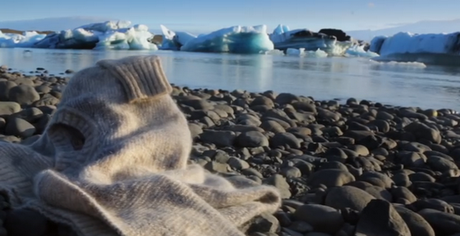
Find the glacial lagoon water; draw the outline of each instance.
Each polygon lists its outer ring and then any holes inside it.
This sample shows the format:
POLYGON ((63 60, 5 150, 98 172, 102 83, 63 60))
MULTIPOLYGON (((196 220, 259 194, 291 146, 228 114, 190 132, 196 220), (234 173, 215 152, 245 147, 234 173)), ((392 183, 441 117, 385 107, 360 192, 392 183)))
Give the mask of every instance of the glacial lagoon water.
POLYGON ((107 51, 32 49, 28 52, 20 48, 0 48, 0 65, 6 65, 13 69, 27 73, 34 70, 38 67, 46 68, 49 72, 57 75, 67 69, 78 70, 92 65, 100 59, 109 58, 115 59, 131 55, 150 54, 160 55, 168 79, 175 84, 192 88, 241 89, 253 92, 260 92, 268 90, 273 90, 277 92, 288 92, 300 95, 311 96, 317 99, 339 99, 343 101, 351 97, 376 101, 386 104, 405 106, 417 106, 423 108, 447 108, 460 111, 460 68, 413 64, 376 62, 366 58, 303 58, 292 56, 268 55, 246 55, 160 51, 107 51))

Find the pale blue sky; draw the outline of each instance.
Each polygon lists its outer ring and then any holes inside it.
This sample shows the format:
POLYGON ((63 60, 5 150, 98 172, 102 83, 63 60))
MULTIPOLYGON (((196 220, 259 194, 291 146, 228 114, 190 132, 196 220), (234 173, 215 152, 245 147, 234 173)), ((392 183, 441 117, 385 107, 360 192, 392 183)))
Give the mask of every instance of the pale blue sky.
POLYGON ((376 0, 372 1, 360 0, 232 0, 228 1, 218 0, 164 0, 160 1, 150 0, 45 0, 5 0, 1 7, 8 10, 1 11, 0 21, 12 21, 54 17, 77 16, 87 16, 130 20, 134 23, 140 23, 155 27, 161 24, 176 30, 189 30, 194 31, 198 29, 209 30, 235 25, 250 25, 267 24, 271 30, 280 23, 288 25, 292 28, 307 28, 314 30, 326 27, 340 28, 345 30, 366 29, 377 29, 403 23, 409 23, 424 20, 443 20, 459 18, 460 0, 376 0))

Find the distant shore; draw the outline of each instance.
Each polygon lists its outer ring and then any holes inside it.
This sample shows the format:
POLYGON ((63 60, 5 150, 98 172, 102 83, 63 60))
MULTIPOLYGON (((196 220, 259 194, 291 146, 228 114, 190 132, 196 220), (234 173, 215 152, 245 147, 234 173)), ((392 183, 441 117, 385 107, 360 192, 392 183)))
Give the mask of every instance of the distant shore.
POLYGON ((23 34, 26 32, 29 32, 34 31, 38 33, 39 34, 46 34, 46 35, 56 32, 54 31, 44 31, 28 30, 24 30, 24 31, 12 29, 6 28, 0 28, 0 31, 3 33, 20 34, 22 35, 23 34))

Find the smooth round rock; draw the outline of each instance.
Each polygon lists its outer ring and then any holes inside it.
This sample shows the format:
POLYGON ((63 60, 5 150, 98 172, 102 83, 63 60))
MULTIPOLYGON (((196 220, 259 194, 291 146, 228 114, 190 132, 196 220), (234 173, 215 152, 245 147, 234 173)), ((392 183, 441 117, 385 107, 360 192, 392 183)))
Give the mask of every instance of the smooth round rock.
POLYGON ((269 142, 267 137, 263 134, 261 132, 255 131, 248 131, 250 132, 246 132, 242 133, 236 137, 235 141, 235 145, 239 147, 256 147, 269 146, 269 142))
POLYGON ((13 118, 15 119, 8 120, 5 130, 5 134, 17 136, 22 138, 26 138, 31 136, 35 133, 36 129, 34 126, 25 120, 20 118, 13 118))
POLYGON ((9 90, 9 95, 8 93, 9 100, 19 103, 21 105, 29 105, 36 101, 40 100, 40 96, 35 89, 35 88, 29 85, 19 85, 15 87, 14 87, 9 90))
POLYGON ((325 205, 330 206, 337 209, 347 208, 347 207, 358 211, 362 211, 371 200, 376 199, 373 196, 361 189, 351 186, 342 186, 340 187, 334 187, 329 190, 326 197, 325 201, 325 205))
POLYGON ((314 231, 334 234, 336 232, 341 228, 344 222, 341 213, 337 210, 331 207, 317 204, 306 204, 299 207, 296 211, 293 216, 295 219, 304 221, 313 227, 314 231))
POLYGON ((398 213, 408 226, 412 236, 435 236, 435 233, 433 229, 429 223, 421 216, 417 213, 411 210, 410 210, 403 206, 396 206, 395 208, 398 213))
POLYGON ((408 226, 395 209, 390 203, 384 200, 375 199, 371 200, 361 213, 360 218, 356 227, 356 235, 377 236, 392 236, 396 235, 405 236, 412 236, 408 226))
POLYGON ((450 235, 460 233, 460 216, 431 209, 426 208, 418 212, 433 228, 437 236, 438 235, 450 235))
POLYGON ((308 181, 308 185, 313 187, 321 185, 326 185, 324 186, 330 187, 341 186, 350 182, 355 181, 355 177, 350 173, 347 171, 339 169, 324 169, 319 171, 315 172, 309 177, 308 181))

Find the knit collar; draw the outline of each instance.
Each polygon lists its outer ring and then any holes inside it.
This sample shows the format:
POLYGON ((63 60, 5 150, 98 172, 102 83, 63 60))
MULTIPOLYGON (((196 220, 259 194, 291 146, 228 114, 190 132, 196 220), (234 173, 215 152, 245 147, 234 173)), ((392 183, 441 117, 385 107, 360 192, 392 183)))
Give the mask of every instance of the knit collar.
POLYGON ((168 82, 159 58, 156 56, 141 57, 137 56, 129 57, 119 60, 103 60, 96 63, 103 68, 107 69, 122 83, 128 98, 130 102, 142 99, 147 99, 159 95, 172 92, 172 87, 168 82))

